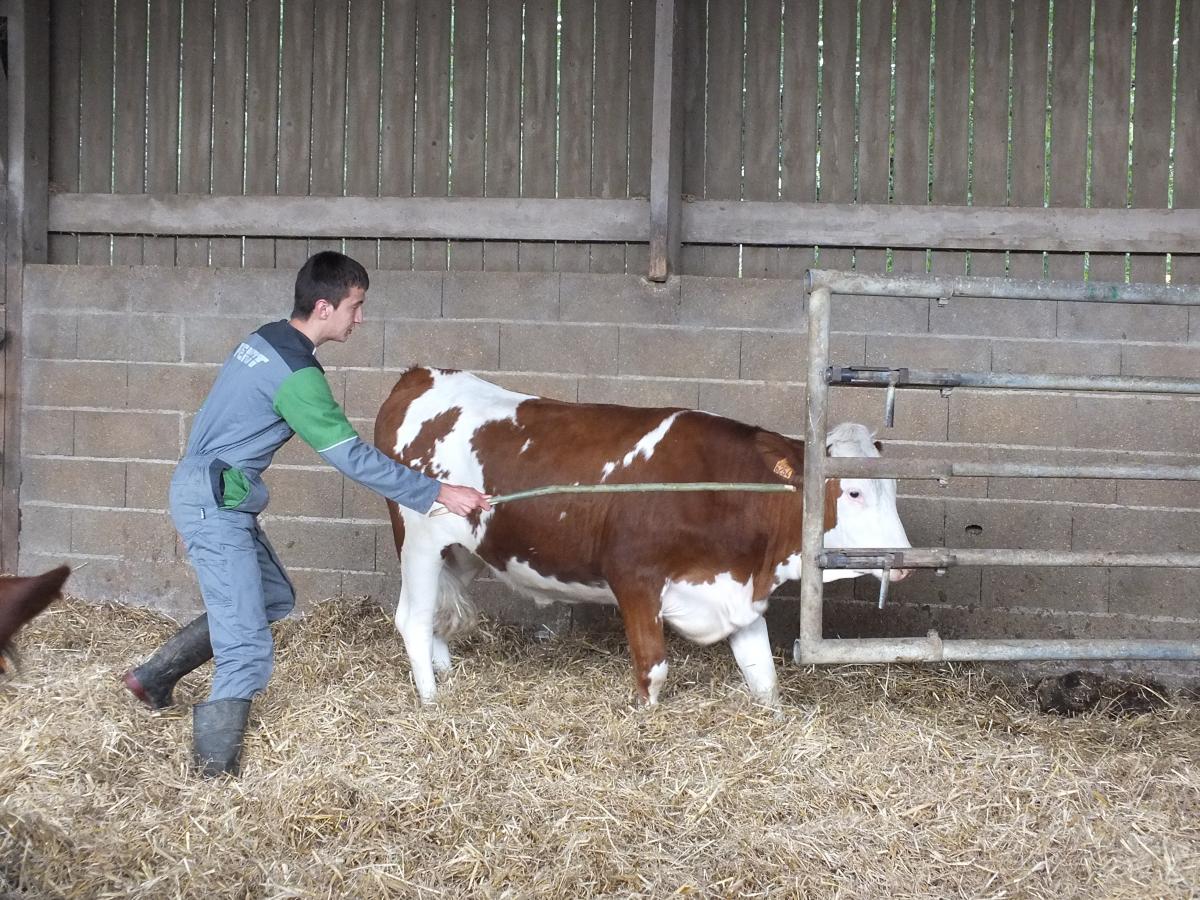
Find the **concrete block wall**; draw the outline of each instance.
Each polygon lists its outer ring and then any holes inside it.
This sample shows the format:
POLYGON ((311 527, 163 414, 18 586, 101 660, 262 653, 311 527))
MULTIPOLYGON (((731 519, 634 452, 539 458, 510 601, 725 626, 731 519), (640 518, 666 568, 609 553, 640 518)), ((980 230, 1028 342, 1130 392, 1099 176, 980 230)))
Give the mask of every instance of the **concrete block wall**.
MULTIPOLYGON (((71 586, 87 599, 153 604, 181 618, 201 608, 194 582, 165 511, 167 483, 197 408, 227 352, 250 330, 289 311, 293 273, 276 270, 42 266, 26 270, 21 569, 30 572, 62 561, 85 562, 71 586)), ((793 434, 802 433, 806 340, 802 290, 798 281, 684 276, 659 287, 628 275, 374 271, 364 327, 347 343, 320 350, 335 393, 364 437, 398 373, 414 362, 467 369, 512 388, 567 400, 695 407, 793 434)), ((834 300, 832 359, 836 364, 903 365, 978 370, 1193 376, 1200 370, 1200 310, 958 300, 945 307, 926 300, 846 297, 834 300)), ((1049 570, 992 568, 917 574, 893 591, 889 609, 875 611, 876 583, 865 580, 830 585, 830 634, 915 634, 935 626, 946 636, 1183 636, 1200 634, 1198 572, 1106 569, 1049 570)), ((1200 398, 969 391, 899 393, 895 429, 882 429, 882 392, 841 388, 833 391, 832 422, 854 419, 873 426, 895 456, 1058 462, 1200 463, 1200 398)), ((900 508, 915 546, 937 546, 1200 551, 1200 484, 998 479, 901 483, 900 508)), ((264 525, 297 583, 302 607, 337 594, 372 594, 388 605, 397 590, 396 559, 383 501, 332 471, 297 439, 282 449, 268 477, 274 498, 264 525)), ((597 619, 594 611, 554 607, 540 612, 486 580, 477 591, 499 615, 561 627, 597 619)), ((780 644, 794 636, 795 602, 774 603, 773 626, 780 644)))

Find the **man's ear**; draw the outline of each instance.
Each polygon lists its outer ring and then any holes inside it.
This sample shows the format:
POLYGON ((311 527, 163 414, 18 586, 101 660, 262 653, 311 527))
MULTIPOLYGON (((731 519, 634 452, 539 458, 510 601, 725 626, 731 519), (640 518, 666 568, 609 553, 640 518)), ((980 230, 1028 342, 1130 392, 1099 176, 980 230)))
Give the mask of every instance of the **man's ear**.
POLYGON ((802 451, 797 453, 797 448, 803 446, 789 441, 777 433, 759 430, 755 436, 755 445, 767 468, 783 481, 795 485, 801 485, 803 474, 803 464, 802 451))

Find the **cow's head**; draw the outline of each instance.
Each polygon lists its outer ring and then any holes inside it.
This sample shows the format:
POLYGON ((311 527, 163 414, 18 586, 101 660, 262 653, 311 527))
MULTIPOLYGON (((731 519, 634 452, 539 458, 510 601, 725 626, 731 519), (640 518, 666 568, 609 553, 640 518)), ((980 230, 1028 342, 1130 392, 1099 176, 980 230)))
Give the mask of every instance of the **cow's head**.
MULTIPOLYGON (((829 483, 836 493, 836 521, 825 535, 825 546, 831 548, 907 548, 911 546, 896 508, 897 485, 895 479, 836 479, 829 483)), ((861 424, 844 423, 829 431, 826 443, 827 453, 833 457, 881 457, 880 449, 869 430, 861 424)), ((868 574, 882 579, 882 570, 827 570, 826 577, 832 579, 868 574)), ((889 576, 892 581, 902 580, 909 574, 908 570, 892 569, 889 576)), ((827 504, 832 499, 827 492, 827 504)))
POLYGON ((0 674, 7 672, 10 667, 11 650, 8 643, 18 629, 47 607, 53 601, 61 596, 62 588, 71 570, 66 566, 61 566, 40 575, 27 577, 12 577, 0 578, 0 674))

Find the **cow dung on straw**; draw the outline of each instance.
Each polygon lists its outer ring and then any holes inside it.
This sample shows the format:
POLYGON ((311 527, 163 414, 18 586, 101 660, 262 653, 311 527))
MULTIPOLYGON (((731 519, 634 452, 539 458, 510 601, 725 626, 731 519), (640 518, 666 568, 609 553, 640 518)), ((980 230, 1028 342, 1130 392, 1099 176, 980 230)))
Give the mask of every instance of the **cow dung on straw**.
POLYGON ((726 649, 673 642, 671 686, 657 709, 632 707, 625 650, 615 632, 537 640, 517 629, 489 627, 473 639, 434 708, 418 709, 398 639, 385 612, 369 599, 329 601, 304 618, 281 623, 277 675, 252 714, 246 768, 240 781, 201 781, 189 774, 188 704, 204 698, 205 669, 181 682, 177 709, 157 716, 131 702, 116 676, 173 630, 169 621, 153 612, 65 600, 23 631, 24 668, 0 689, 0 897, 587 897, 740 896, 951 897, 1190 897, 1200 882, 1200 706, 1186 698, 1144 715, 1115 718, 1096 713, 1070 718, 1043 715, 1027 686, 1005 684, 971 666, 808 669, 782 664, 782 717, 749 702, 726 649))

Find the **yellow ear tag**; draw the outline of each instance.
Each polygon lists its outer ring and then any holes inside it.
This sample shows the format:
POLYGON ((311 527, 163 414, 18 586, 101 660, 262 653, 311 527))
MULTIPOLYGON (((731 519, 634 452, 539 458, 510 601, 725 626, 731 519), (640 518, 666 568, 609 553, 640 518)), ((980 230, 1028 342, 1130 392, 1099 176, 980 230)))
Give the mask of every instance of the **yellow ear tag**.
POLYGON ((773 472, 786 480, 791 480, 794 476, 794 471, 786 459, 780 458, 773 468, 773 472))

